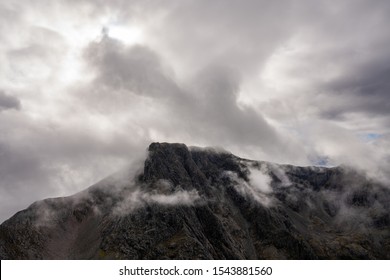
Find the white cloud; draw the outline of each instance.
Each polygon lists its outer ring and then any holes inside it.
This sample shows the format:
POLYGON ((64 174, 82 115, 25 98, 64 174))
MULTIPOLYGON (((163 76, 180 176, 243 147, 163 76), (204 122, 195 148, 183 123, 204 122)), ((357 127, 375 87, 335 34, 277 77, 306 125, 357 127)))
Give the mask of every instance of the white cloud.
POLYGON ((267 194, 272 192, 271 182, 272 180, 269 175, 265 173, 267 171, 265 170, 260 170, 252 168, 251 170, 250 168, 250 173, 249 177, 251 186, 257 191, 267 194))

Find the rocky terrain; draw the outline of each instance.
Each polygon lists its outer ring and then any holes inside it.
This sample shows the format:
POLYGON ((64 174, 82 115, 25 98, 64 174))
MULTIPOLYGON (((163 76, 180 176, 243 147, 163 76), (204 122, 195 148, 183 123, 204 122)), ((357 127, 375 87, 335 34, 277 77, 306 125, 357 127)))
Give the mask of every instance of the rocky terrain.
POLYGON ((46 199, 36 202, 26 209, 17 213, 0 226, 0 259, 7 259, 390 259, 390 192, 388 188, 347 167, 298 167, 243 159, 225 151, 188 147, 183 144, 151 143, 149 153, 143 167, 137 172, 124 171, 113 175, 92 186, 84 191, 68 197, 46 199))

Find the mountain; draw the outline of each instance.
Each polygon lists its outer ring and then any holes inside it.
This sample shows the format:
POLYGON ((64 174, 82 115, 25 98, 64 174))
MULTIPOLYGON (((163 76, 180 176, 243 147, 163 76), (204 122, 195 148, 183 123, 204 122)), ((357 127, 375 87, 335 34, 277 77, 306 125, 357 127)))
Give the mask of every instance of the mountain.
POLYGON ((73 196, 47 199, 33 203, 30 207, 17 213, 0 226, 0 259, 390 259, 390 192, 388 188, 347 167, 300 167, 243 159, 225 151, 209 148, 188 147, 183 144, 153 143, 148 147, 148 156, 140 169, 135 172, 129 170, 117 173, 73 196))

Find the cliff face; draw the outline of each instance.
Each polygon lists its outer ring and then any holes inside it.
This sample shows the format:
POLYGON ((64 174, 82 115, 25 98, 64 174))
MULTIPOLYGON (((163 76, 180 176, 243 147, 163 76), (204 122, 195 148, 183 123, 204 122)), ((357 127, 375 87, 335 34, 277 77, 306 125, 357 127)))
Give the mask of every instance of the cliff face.
POLYGON ((241 159, 227 152, 210 149, 189 148, 182 144, 153 143, 149 147, 149 155, 142 170, 135 174, 123 172, 107 178, 82 192, 70 197, 48 199, 34 203, 28 208, 19 212, 0 226, 0 259, 379 259, 390 259, 390 193, 387 188, 371 181, 354 171, 344 168, 295 167, 241 159))

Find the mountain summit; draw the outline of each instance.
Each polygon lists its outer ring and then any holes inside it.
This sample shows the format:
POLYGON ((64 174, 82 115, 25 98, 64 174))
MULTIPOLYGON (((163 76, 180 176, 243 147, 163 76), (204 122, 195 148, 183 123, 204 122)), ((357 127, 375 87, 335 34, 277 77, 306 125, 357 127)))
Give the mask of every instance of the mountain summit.
POLYGON ((30 207, 17 213, 0 226, 0 259, 7 259, 390 259, 390 191, 385 187, 346 167, 300 167, 243 159, 225 151, 209 148, 188 147, 183 144, 153 143, 148 148, 148 156, 143 165, 137 172, 123 171, 109 177, 73 196, 47 199, 33 203, 30 207))

